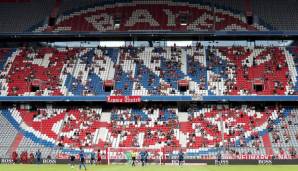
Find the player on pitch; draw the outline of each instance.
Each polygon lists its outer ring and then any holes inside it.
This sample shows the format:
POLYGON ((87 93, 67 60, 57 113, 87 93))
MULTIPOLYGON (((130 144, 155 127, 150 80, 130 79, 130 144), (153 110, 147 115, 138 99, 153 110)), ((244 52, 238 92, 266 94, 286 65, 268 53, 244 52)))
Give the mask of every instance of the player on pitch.
POLYGON ((85 159, 85 154, 82 148, 80 148, 80 154, 79 152, 80 162, 79 168, 81 171, 82 165, 85 169, 86 171, 87 169, 86 170, 85 159))

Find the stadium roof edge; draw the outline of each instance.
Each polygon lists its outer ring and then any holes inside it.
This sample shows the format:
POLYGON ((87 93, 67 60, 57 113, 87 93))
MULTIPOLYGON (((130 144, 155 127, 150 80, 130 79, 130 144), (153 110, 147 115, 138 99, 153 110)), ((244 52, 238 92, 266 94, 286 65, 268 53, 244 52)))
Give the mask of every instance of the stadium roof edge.
POLYGON ((138 41, 163 40, 247 40, 251 41, 258 40, 298 40, 298 32, 267 31, 257 31, 253 32, 249 31, 217 31, 215 32, 211 31, 191 32, 173 32, 155 31, 139 32, 133 31, 135 32, 92 32, 52 33, 0 33, 0 41, 6 41, 10 42, 21 41, 93 41, 122 40, 133 41, 140 40, 138 41))

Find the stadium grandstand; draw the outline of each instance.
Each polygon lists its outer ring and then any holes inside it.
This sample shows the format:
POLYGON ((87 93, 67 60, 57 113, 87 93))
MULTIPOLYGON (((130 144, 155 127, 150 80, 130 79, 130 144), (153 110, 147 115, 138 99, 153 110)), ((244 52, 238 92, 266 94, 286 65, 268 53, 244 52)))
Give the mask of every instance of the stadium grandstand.
MULTIPOLYGON (((76 163, 85 164, 93 170, 124 169, 115 164, 135 164, 159 171, 170 170, 166 165, 177 165, 175 169, 189 169, 178 165, 239 165, 277 165, 273 167, 255 169, 264 170, 276 169, 281 165, 292 165, 286 169, 293 170, 297 169, 298 157, 298 26, 298 0, 190 0, 156 0, 152 1, 128 0, 0 0, 0 169, 46 170, 68 168, 65 164, 70 163, 73 155, 76 163), (29 164, 11 167, 4 164, 22 163, 29 164), (94 162, 111 166, 88 166, 94 162), (30 164, 44 164, 41 169, 30 164), (60 164, 51 166, 46 164, 60 164)), ((219 169, 205 166, 204 170, 215 170, 219 169)), ((244 166, 237 169, 250 170, 244 166)), ((123 167, 128 170, 133 168, 123 167)))

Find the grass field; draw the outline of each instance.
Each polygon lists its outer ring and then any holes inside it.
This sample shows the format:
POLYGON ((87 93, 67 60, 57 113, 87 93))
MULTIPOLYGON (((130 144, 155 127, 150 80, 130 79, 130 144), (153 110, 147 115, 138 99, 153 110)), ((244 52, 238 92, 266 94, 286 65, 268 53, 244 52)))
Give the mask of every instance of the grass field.
MULTIPOLYGON (((142 167, 138 166, 133 168, 127 165, 114 165, 106 166, 108 165, 94 166, 90 166, 86 166, 88 171, 142 171, 298 171, 298 165, 270 165, 265 166, 263 165, 258 166, 254 165, 230 166, 232 165, 226 166, 159 166, 155 165, 142 167)), ((24 165, 0 165, 0 171, 79 171, 78 167, 72 168, 68 165, 24 165)))

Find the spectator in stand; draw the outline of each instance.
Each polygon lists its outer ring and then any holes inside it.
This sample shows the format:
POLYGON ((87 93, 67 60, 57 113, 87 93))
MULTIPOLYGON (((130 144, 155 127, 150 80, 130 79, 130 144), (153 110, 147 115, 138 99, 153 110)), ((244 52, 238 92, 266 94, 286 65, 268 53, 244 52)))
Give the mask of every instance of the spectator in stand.
POLYGON ((296 159, 296 155, 297 155, 295 148, 292 146, 289 150, 289 152, 292 158, 295 159, 296 159))
POLYGON ((284 155, 285 153, 284 148, 283 150, 281 146, 279 149, 279 153, 280 155, 284 155))

